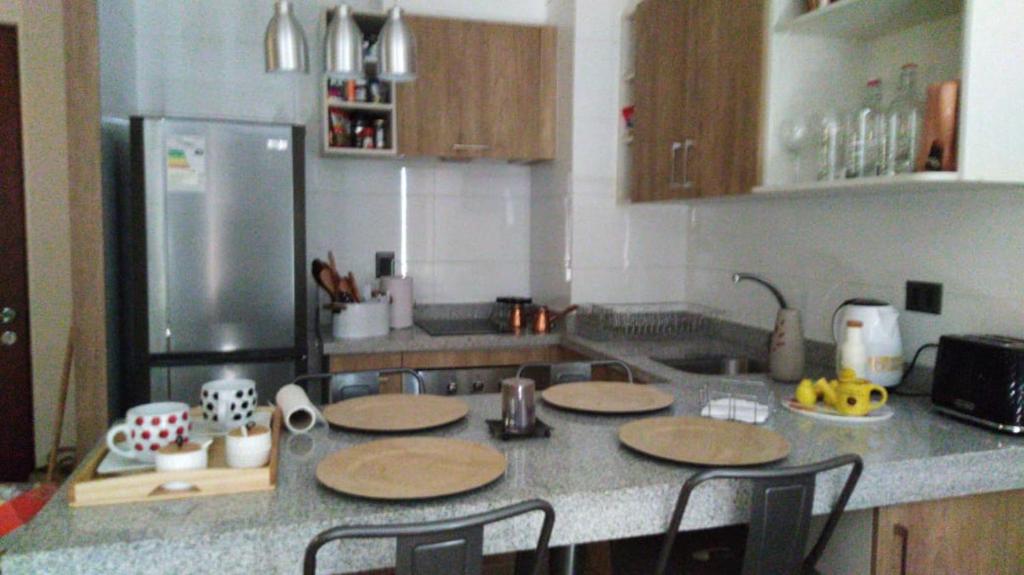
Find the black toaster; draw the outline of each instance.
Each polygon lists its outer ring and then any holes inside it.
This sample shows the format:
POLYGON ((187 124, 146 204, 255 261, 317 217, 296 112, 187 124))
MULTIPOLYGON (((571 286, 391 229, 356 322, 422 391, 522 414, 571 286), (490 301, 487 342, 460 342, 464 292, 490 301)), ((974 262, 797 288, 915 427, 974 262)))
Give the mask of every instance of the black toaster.
POLYGON ((941 412, 984 426, 1004 432, 1016 434, 1024 433, 1024 340, 1010 337, 991 335, 950 335, 940 337, 931 397, 934 407, 941 412))

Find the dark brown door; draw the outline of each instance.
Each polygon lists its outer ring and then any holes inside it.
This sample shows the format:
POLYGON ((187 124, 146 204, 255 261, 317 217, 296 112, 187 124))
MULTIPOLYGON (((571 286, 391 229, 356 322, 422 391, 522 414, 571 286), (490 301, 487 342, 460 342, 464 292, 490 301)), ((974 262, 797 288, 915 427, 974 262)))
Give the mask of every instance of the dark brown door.
POLYGON ((23 165, 16 28, 0 25, 0 252, 4 260, 0 265, 0 415, 0 481, 24 481, 34 466, 34 456, 29 325, 23 165))

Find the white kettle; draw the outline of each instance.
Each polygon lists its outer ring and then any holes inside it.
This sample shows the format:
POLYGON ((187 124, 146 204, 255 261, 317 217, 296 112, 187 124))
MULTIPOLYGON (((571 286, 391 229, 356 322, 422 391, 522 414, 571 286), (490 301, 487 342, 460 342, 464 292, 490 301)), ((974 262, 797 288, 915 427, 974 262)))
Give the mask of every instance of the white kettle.
POLYGON ((898 320, 899 314, 893 306, 883 301, 857 298, 845 301, 836 309, 833 315, 832 328, 834 340, 837 346, 837 370, 841 363, 838 355, 843 343, 842 339, 845 335, 844 327, 847 321, 856 320, 862 323, 862 334, 867 360, 867 369, 864 377, 873 383, 885 387, 891 387, 899 384, 903 373, 903 350, 898 320))

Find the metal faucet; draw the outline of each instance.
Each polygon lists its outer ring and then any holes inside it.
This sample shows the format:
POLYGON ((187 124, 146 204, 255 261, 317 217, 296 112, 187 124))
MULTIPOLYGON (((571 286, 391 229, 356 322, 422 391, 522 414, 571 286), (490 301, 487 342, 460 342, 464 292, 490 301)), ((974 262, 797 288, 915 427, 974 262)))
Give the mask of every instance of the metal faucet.
POLYGON ((735 273, 733 276, 733 280, 734 284, 738 284, 740 281, 747 280, 761 284, 769 290, 778 301, 780 308, 785 309, 789 309, 786 301, 779 289, 764 279, 756 275, 747 273, 735 273))

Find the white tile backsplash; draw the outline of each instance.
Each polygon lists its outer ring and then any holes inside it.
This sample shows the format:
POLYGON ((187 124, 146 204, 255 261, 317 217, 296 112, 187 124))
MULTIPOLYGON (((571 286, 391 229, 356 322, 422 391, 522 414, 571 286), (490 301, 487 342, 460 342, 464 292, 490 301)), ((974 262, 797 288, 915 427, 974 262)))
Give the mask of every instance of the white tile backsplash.
POLYGON ((731 285, 731 274, 736 271, 758 272, 778 284, 792 304, 803 311, 806 334, 816 339, 831 340, 831 315, 835 307, 849 297, 864 296, 887 300, 903 310, 906 280, 936 281, 944 284, 942 315, 900 312, 906 355, 946 332, 990 332, 1024 336, 1024 305, 1019 280, 1024 274, 1024 226, 1024 190, 976 192, 907 193, 769 200, 697 206, 693 224, 687 226, 687 299, 719 308, 735 321, 770 328, 775 306, 765 290, 731 285))
POLYGON ((529 167, 497 165, 494 189, 485 187, 487 163, 467 170, 435 161, 410 161, 342 160, 316 157, 312 162, 319 167, 317 185, 307 196, 309 258, 323 257, 328 249, 334 249, 339 265, 361 277, 372 277, 375 251, 395 251, 397 269, 401 272, 403 225, 405 230, 405 263, 407 273, 414 278, 416 300, 420 303, 487 301, 506 293, 529 294, 530 212, 529 167), (401 170, 405 170, 406 193, 403 205, 401 170), (510 274, 523 276, 512 280, 510 274))

